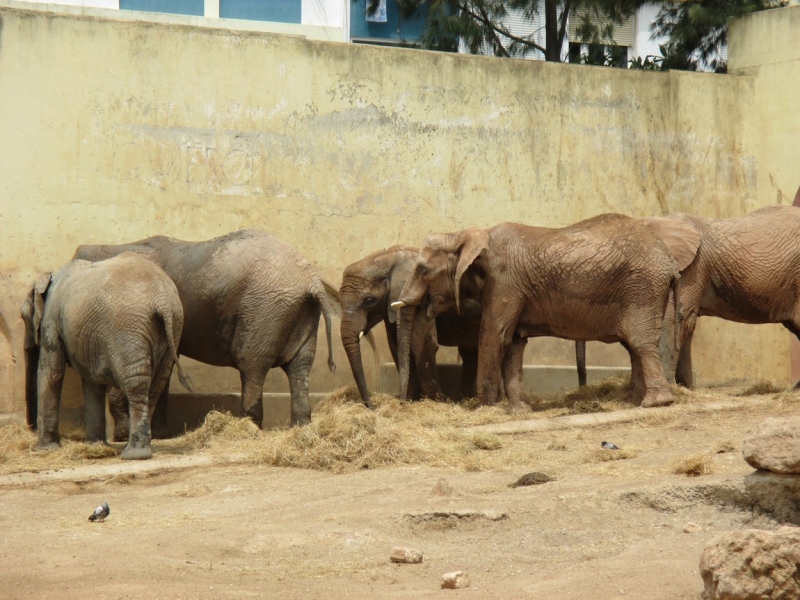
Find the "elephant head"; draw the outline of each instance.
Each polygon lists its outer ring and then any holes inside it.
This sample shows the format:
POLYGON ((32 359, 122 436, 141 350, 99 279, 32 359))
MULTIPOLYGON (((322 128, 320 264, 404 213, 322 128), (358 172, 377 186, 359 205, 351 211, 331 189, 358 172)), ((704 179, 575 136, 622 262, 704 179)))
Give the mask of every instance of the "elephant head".
MULTIPOLYGON (((341 333, 342 341, 363 403, 369 407, 369 391, 367 386, 360 348, 360 341, 363 336, 368 335, 372 327, 383 321, 393 325, 397 322, 397 310, 390 305, 398 299, 412 268, 417 249, 403 246, 396 246, 374 253, 345 268, 339 293, 342 310, 341 333)), ((390 338, 390 347, 395 344, 390 338)))
POLYGON ((41 329, 41 324, 44 312, 46 292, 50 284, 52 276, 50 272, 39 275, 20 308, 21 316, 25 324, 24 348, 25 352, 27 423, 33 430, 37 430, 38 404, 38 394, 37 383, 41 329))
POLYGON ((434 233, 427 236, 414 264, 413 270, 397 301, 391 305, 400 311, 398 330, 398 358, 402 392, 407 386, 407 380, 410 370, 411 347, 419 344, 430 331, 420 331, 417 323, 428 322, 428 329, 433 328, 435 317, 454 307, 461 314, 464 291, 474 294, 479 290, 481 279, 479 270, 469 270, 488 247, 489 237, 485 230, 471 229, 453 233, 434 233), (420 319, 420 311, 424 311, 426 319, 420 319))

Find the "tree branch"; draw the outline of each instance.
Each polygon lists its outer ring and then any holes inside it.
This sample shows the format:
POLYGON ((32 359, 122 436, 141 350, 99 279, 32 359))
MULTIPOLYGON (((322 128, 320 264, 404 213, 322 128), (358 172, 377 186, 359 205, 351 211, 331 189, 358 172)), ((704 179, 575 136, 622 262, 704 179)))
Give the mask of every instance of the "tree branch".
POLYGON ((563 11, 561 17, 561 23, 559 28, 558 37, 558 42, 559 48, 562 48, 564 40, 566 34, 566 30, 571 2, 573 0, 565 0, 563 11))
MULTIPOLYGON (((510 58, 510 55, 503 45, 501 41, 498 37, 493 27, 490 28, 491 33, 496 45, 497 50, 496 51, 499 55, 500 53, 505 57, 510 58)), ((481 5, 480 11, 485 23, 490 22, 490 20, 483 7, 481 5)))
POLYGON ((486 19, 468 9, 467 5, 457 4, 459 9, 469 14, 476 20, 482 23, 493 31, 499 33, 508 38, 531 47, 545 54, 546 53, 546 49, 534 42, 513 35, 507 31, 499 27, 488 19, 488 15, 486 19))

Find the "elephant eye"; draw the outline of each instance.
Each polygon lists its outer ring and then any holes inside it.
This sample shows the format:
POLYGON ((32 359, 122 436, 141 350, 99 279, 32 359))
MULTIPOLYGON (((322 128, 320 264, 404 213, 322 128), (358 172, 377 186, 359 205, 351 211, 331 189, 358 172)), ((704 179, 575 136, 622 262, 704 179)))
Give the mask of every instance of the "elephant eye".
POLYGON ((368 297, 363 301, 363 305, 366 307, 373 307, 377 303, 377 299, 373 297, 368 297))

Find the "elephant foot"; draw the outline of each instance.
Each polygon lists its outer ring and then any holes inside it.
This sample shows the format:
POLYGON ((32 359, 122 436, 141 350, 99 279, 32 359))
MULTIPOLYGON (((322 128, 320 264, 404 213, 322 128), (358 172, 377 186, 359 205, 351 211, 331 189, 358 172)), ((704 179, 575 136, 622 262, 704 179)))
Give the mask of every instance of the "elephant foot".
POLYGON ((298 427, 311 424, 311 420, 310 416, 306 417, 296 418, 292 418, 290 425, 292 427, 298 427))
POLYGON ((531 413, 532 411, 531 406, 519 400, 514 401, 508 400, 505 406, 505 409, 508 414, 515 415, 513 414, 531 413))
POLYGON ((36 443, 35 450, 38 451, 49 451, 56 450, 60 449, 60 443, 56 441, 45 441, 41 440, 36 443))
POLYGON ((647 408, 672 405, 674 398, 670 390, 662 388, 648 391, 641 404, 642 408, 647 408))
POLYGON ((85 443, 100 443, 108 446, 108 442, 105 435, 101 436, 93 435, 87 435, 85 439, 85 443))
POLYGON ((115 442, 127 442, 129 438, 129 434, 128 431, 120 432, 116 432, 116 430, 112 436, 112 441, 115 442))
POLYGON ((144 460, 152 458, 152 449, 149 445, 141 447, 132 447, 129 443, 122 452, 121 457, 125 460, 144 460))

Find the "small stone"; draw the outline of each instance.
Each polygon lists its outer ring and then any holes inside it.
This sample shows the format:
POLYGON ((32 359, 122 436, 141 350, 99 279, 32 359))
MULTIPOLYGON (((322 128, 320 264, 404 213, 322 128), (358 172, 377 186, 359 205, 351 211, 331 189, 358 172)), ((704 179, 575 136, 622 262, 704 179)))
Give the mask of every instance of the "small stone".
POLYGON ((768 418, 749 432, 742 445, 743 456, 746 462, 756 469, 769 471, 783 474, 795 474, 800 473, 800 417, 768 418))
POLYGON ((696 533, 702 531, 702 527, 697 524, 692 522, 688 522, 683 528, 683 532, 689 534, 696 533))
POLYGON ((410 564, 418 564, 423 562, 423 555, 421 551, 406 547, 394 547, 390 555, 390 562, 410 564))
POLYGON ((516 481, 508 486, 512 488, 515 488, 523 486, 538 485, 553 481, 553 478, 546 474, 539 472, 533 472, 525 474, 516 481))
POLYGON ((442 578, 441 588, 446 589, 460 589, 469 587, 470 583, 468 575, 462 571, 455 571, 443 575, 442 578))

